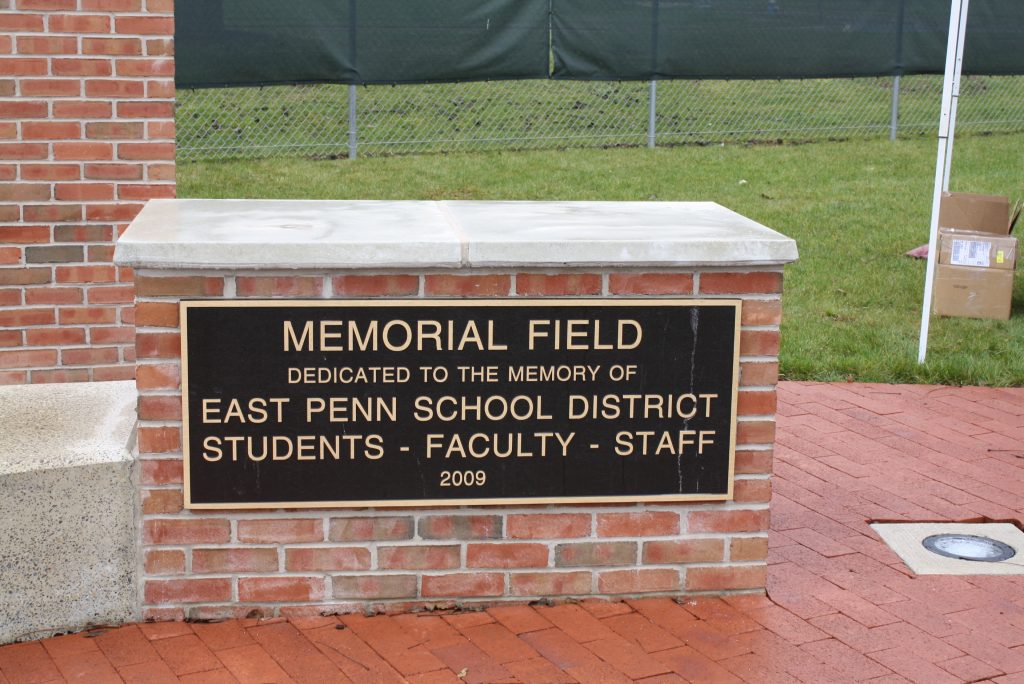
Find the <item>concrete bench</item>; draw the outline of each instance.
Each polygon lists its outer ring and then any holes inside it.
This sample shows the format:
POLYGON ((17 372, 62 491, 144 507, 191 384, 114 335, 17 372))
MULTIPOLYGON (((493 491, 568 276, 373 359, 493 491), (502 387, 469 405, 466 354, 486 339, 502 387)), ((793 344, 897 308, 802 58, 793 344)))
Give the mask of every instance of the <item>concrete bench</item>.
POLYGON ((137 617, 136 487, 133 479, 134 463, 131 452, 136 418, 136 389, 133 381, 0 387, 0 644, 83 628, 91 624, 118 623, 137 617))

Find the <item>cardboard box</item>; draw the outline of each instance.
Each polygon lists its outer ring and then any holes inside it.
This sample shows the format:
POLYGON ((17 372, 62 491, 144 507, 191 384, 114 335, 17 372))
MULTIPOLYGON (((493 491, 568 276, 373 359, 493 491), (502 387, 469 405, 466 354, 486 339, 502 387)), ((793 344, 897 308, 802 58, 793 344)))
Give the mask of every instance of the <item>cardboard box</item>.
POLYGON ((967 193, 956 193, 944 192, 941 197, 938 224, 939 228, 951 228, 960 230, 975 231, 1007 236, 1011 231, 1009 198, 1001 196, 992 196, 967 193))
POLYGON ((937 264, 935 272, 933 306, 934 313, 945 316, 1000 319, 1005 320, 1010 318, 1014 271, 1011 270, 937 264))
POLYGON ((939 264, 1008 270, 1014 270, 1016 264, 1017 246, 1017 238, 1013 236, 1002 236, 989 233, 943 228, 939 230, 939 264))
POLYGON ((1017 238, 1010 235, 1017 216, 1011 217, 1009 198, 965 193, 943 193, 940 204, 938 245, 939 251, 935 274, 933 296, 933 310, 937 315, 1008 320, 1010 314, 1017 250, 1017 238))

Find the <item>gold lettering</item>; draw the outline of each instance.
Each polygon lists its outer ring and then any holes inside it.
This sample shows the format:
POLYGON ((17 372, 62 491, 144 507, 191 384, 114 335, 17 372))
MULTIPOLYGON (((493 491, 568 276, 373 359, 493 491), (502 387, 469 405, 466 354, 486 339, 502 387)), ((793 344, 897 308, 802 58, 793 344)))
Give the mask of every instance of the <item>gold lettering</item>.
POLYGON ((710 417, 711 413, 711 400, 719 398, 717 393, 715 394, 702 394, 698 395, 698 397, 705 400, 705 418, 710 417))
POLYGON ((426 437, 427 442, 426 446, 427 452, 427 459, 431 459, 433 455, 433 450, 441 448, 440 440, 443 439, 444 435, 438 434, 427 434, 426 437))
POLYGON ((385 346, 388 350, 397 352, 407 350, 412 343, 413 334, 411 327, 407 322, 400 320, 392 320, 385 324, 382 331, 385 346), (391 339, 390 332, 396 328, 400 328, 405 333, 405 340, 400 344, 395 344, 391 339))
POLYGON ((241 406, 238 400, 233 397, 229 402, 228 407, 224 415, 223 423, 229 423, 232 418, 237 419, 238 422, 242 423, 246 422, 241 410, 241 406))
POLYGON ((383 440, 381 435, 372 434, 367 436, 364 441, 365 445, 364 452, 364 456, 370 460, 378 460, 384 455, 383 444, 383 440))
POLYGON ((293 348, 300 351, 313 351, 313 321, 307 321, 303 328, 301 339, 297 338, 294 328, 290 319, 283 322, 283 349, 285 352, 289 351, 293 348))
POLYGON ((365 351, 368 349, 378 351, 377 336, 378 325, 377 321, 371 321, 366 328, 365 336, 361 337, 357 326, 354 321, 349 321, 349 327, 348 342, 350 350, 356 350, 365 351))
POLYGON ((703 454, 704 447, 713 445, 716 432, 713 430, 702 430, 699 434, 698 454, 703 454), (705 437, 711 437, 708 439, 705 437))
POLYGON ((288 398, 270 398, 269 402, 275 405, 277 409, 276 415, 277 417, 277 422, 279 423, 283 422, 283 405, 289 402, 291 400, 288 398))
POLYGON ((541 326, 546 326, 550 324, 550 321, 546 320, 530 320, 528 330, 528 349, 532 351, 536 348, 535 341, 539 338, 544 338, 549 337, 548 331, 540 330, 541 326))
POLYGON ((326 408, 326 403, 323 399, 315 397, 307 397, 306 418, 306 422, 308 423, 312 422, 312 418, 315 413, 322 413, 326 408))
POLYGON ((301 435, 296 438, 297 449, 296 452, 296 459, 300 461, 316 460, 317 456, 314 452, 314 444, 310 443, 316 438, 312 435, 301 435))
POLYGON ((421 320, 417 322, 417 350, 422 351, 424 348, 424 341, 429 339, 435 341, 435 351, 442 351, 441 333, 442 329, 440 322, 433 320, 421 320), (428 325, 432 330, 432 332, 425 332, 428 325))
POLYGON ((216 424, 221 422, 218 416, 212 415, 215 411, 219 411, 220 399, 202 399, 202 422, 205 424, 216 424))
POLYGON ((475 321, 470 320, 466 326, 457 347, 457 351, 461 351, 470 343, 474 344, 478 350, 483 351, 484 349, 483 341, 475 321))
POLYGON ((495 341, 494 328, 494 321, 489 319, 488 322, 488 338, 487 349, 500 351, 508 349, 507 345, 498 343, 495 341))
POLYGON ((267 401, 261 398, 251 398, 247 407, 249 408, 248 422, 259 424, 266 422, 268 418, 268 413, 266 409, 267 401))
POLYGON ((601 344, 600 339, 600 320, 594 320, 594 343, 593 348, 596 350, 610 350, 614 348, 614 344, 601 344))
POLYGON ((220 448, 220 439, 213 436, 209 436, 205 438, 203 443, 204 451, 202 455, 204 459, 209 462, 218 462, 224 454, 220 448))
POLYGON ((293 455, 294 448, 292 440, 285 436, 274 436, 271 438, 272 448, 272 460, 276 461, 289 459, 293 455), (282 452, 278 450, 279 444, 283 444, 287 449, 282 452))
POLYGON ((340 344, 331 344, 328 340, 337 340, 341 339, 342 335, 341 331, 335 332, 330 329, 344 325, 341 321, 321 321, 320 326, 320 338, 319 347, 320 351, 343 351, 344 347, 340 344))
POLYGON ((634 320, 620 320, 618 323, 618 332, 616 345, 618 349, 629 350, 637 348, 641 343, 643 335, 642 328, 638 322, 634 320), (625 340, 625 330, 628 326, 634 329, 634 338, 632 342, 627 343, 625 340))
POLYGON ((580 329, 586 327, 589 321, 577 319, 570 319, 566 324, 566 350, 586 350, 590 348, 590 344, 576 342, 575 340, 586 338, 588 330, 580 329))

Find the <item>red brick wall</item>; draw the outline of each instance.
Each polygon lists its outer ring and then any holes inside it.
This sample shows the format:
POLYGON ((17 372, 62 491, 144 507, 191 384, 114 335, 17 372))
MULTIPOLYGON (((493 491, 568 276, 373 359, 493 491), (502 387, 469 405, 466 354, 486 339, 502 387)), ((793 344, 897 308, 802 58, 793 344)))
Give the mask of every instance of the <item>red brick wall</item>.
POLYGON ((141 482, 144 615, 149 618, 214 618, 232 615, 296 615, 364 609, 368 603, 386 609, 473 602, 521 601, 591 595, 624 596, 652 593, 758 591, 764 588, 781 301, 782 272, 560 273, 391 274, 385 275, 332 273, 197 275, 144 271, 137 276, 137 333, 141 482), (183 297, 220 298, 318 296, 335 298, 481 296, 597 296, 741 297, 743 301, 735 501, 726 503, 473 507, 455 508, 187 512, 182 507, 180 356, 177 301, 183 297))
POLYGON ((0 0, 0 384, 132 378, 134 370, 133 291, 131 270, 113 266, 113 241, 149 198, 174 196, 174 110, 173 11, 171 0, 0 0))

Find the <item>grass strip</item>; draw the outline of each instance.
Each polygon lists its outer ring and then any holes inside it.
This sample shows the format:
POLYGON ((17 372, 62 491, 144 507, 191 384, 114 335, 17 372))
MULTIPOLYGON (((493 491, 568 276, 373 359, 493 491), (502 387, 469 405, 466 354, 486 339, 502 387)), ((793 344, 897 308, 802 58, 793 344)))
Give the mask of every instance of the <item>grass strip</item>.
MULTIPOLYGON (((782 375, 788 379, 1024 386, 1024 281, 1015 279, 1014 315, 1009 321, 933 318, 928 363, 915 363, 925 262, 901 256, 927 239, 936 146, 933 139, 767 146, 690 146, 650 150, 631 148, 494 152, 327 161, 288 159, 185 163, 178 166, 178 193, 183 197, 356 199, 670 200, 714 200, 797 240, 801 259, 787 268, 781 359, 782 375)), ((1024 135, 961 136, 955 148, 952 190, 1016 196, 1024 194, 1024 135)))

